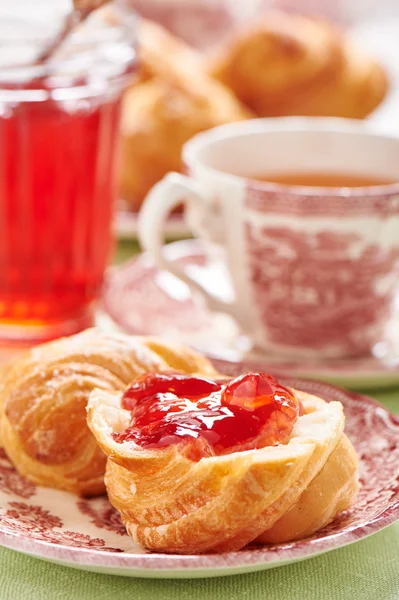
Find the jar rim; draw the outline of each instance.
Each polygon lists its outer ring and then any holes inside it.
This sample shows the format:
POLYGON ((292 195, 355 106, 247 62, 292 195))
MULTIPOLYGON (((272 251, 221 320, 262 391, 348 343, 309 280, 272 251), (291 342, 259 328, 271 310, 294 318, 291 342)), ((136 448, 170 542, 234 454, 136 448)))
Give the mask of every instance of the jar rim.
MULTIPOLYGON (((14 41, 4 45, 2 57, 0 43, 0 89, 12 89, 18 86, 23 89, 28 84, 32 88, 31 82, 40 81, 39 89, 59 87, 73 87, 84 78, 105 79, 109 80, 131 72, 136 62, 136 50, 137 16, 131 5, 131 0, 114 0, 111 6, 106 5, 93 13, 82 26, 73 31, 63 43, 53 58, 45 63, 38 63, 37 58, 49 42, 57 36, 57 28, 49 34, 48 27, 41 30, 35 27, 34 36, 21 38, 16 36, 14 41)), ((21 20, 25 28, 30 26, 30 20, 21 20)), ((37 24, 32 21, 32 28, 37 24)), ((58 25, 62 26, 63 18, 58 25)))

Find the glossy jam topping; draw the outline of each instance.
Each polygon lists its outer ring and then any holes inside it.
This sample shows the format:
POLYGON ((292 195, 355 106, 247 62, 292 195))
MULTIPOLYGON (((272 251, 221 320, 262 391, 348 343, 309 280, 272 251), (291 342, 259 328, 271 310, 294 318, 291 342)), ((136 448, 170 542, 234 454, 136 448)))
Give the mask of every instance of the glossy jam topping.
POLYGON ((131 441, 144 448, 160 448, 181 443, 181 451, 194 461, 206 456, 217 455, 235 451, 281 444, 288 440, 297 418, 301 413, 301 406, 291 390, 281 385, 273 376, 261 373, 248 373, 230 381, 213 381, 200 377, 170 373, 144 375, 135 381, 126 391, 122 399, 122 407, 131 412, 132 419, 128 429, 113 435, 117 442, 131 441))

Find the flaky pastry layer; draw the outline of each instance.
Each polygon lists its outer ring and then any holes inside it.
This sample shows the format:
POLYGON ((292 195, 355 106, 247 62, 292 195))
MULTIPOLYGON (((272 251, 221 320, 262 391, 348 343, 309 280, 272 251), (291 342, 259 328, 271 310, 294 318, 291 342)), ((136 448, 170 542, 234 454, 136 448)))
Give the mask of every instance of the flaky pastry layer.
POLYGON ((0 439, 10 459, 20 473, 36 484, 65 490, 84 495, 97 495, 105 492, 104 477, 106 458, 89 429, 86 420, 86 406, 90 393, 94 388, 107 392, 123 391, 130 382, 138 376, 149 371, 177 370, 187 373, 200 371, 212 376, 215 372, 209 361, 185 347, 164 343, 156 339, 127 336, 123 334, 105 333, 94 328, 77 335, 48 343, 33 349, 11 363, 4 373, 0 385, 0 439))

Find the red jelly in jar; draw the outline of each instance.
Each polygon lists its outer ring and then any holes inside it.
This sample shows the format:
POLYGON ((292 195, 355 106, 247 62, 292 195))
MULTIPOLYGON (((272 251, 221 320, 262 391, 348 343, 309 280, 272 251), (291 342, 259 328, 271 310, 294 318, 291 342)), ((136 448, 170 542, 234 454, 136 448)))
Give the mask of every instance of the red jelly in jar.
POLYGON ((213 381, 205 378, 171 373, 167 374, 147 374, 136 380, 126 391, 122 399, 122 407, 132 413, 131 425, 124 431, 113 436, 117 442, 131 441, 143 448, 154 449, 180 444, 186 455, 195 460, 209 456, 285 443, 291 434, 295 423, 301 412, 301 406, 291 390, 280 384, 273 376, 261 373, 249 373, 230 381, 213 381))
POLYGON ((128 2, 120 2, 105 14, 100 12, 83 23, 73 35, 67 37, 53 60, 35 63, 32 58, 39 56, 63 25, 63 8, 51 10, 49 0, 35 0, 35 11, 21 9, 21 2, 0 4, 0 46, 7 48, 0 61, 0 340, 39 341, 71 334, 91 325, 93 321, 93 302, 100 293, 105 269, 110 260, 113 246, 112 225, 117 189, 121 102, 124 90, 131 82, 136 63, 134 13, 128 2))

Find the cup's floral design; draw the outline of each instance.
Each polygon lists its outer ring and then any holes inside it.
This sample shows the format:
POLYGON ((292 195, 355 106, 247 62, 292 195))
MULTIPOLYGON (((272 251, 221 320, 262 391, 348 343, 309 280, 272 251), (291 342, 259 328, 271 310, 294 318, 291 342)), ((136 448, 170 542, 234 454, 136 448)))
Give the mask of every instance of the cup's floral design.
POLYGON ((384 329, 394 301, 399 270, 399 245, 385 250, 354 232, 340 233, 324 228, 314 232, 281 225, 258 227, 252 223, 246 223, 246 234, 250 278, 258 311, 267 339, 276 344, 314 349, 327 347, 336 348, 336 354, 356 355, 364 354, 383 337, 384 329))

